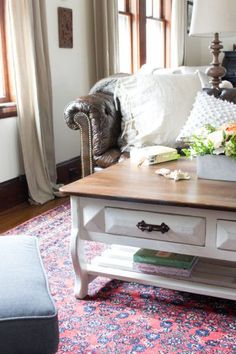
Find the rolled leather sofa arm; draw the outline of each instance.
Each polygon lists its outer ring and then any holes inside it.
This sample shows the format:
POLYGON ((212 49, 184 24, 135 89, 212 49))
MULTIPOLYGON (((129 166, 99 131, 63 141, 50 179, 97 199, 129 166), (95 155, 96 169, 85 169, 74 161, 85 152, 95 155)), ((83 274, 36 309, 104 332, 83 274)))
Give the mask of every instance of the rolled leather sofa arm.
POLYGON ((98 157, 102 156, 107 151, 114 148, 118 150, 117 141, 120 134, 121 124, 120 119, 120 113, 116 111, 112 94, 98 93, 81 97, 72 102, 65 108, 64 117, 68 127, 74 130, 80 130, 81 144, 81 156, 82 178, 94 172, 94 166, 99 159, 98 157))

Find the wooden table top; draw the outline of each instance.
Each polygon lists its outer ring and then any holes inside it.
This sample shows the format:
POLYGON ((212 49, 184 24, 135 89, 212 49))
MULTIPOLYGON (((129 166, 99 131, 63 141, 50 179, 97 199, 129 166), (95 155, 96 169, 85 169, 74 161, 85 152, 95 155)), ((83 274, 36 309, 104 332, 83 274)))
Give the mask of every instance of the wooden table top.
POLYGON ((176 206, 180 206, 221 210, 236 211, 236 182, 230 182, 198 179, 196 175, 196 162, 186 159, 178 160, 150 166, 143 166, 139 167, 132 163, 128 160, 117 164, 60 188, 60 191, 68 195, 115 200, 152 204, 158 204, 176 206), (185 180, 175 181, 156 174, 155 171, 160 168, 168 168, 172 170, 179 169, 190 174, 191 180, 185 180))

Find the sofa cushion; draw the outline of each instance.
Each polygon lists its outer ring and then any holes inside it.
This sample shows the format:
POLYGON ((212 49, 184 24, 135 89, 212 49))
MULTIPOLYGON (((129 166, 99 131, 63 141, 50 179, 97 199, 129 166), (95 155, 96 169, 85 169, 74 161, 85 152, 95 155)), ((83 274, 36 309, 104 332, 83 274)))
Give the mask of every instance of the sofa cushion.
POLYGON ((105 168, 111 166, 111 165, 116 163, 119 161, 121 154, 120 149, 116 148, 118 149, 113 148, 108 150, 102 154, 98 156, 96 155, 95 154, 94 159, 96 163, 96 165, 102 168, 105 168))
POLYGON ((37 239, 31 236, 18 236, 4 236, 0 237, 0 300, 0 353, 5 354, 51 354, 57 351, 59 337, 58 332, 58 326, 57 313, 49 290, 46 276, 43 267, 38 247, 37 239))
POLYGON ((122 132, 120 144, 123 149, 128 149, 132 146, 141 146, 158 144, 159 145, 165 145, 173 147, 176 145, 176 139, 191 110, 196 94, 201 88, 201 83, 198 74, 153 75, 134 75, 119 79, 116 86, 115 97, 119 98, 122 117, 122 132))
POLYGON ((199 134, 203 126, 209 124, 218 127, 225 123, 229 122, 236 121, 236 104, 232 103, 233 102, 224 101, 213 96, 211 96, 205 92, 198 92, 194 105, 189 117, 180 132, 177 138, 177 141, 182 141, 189 142, 194 134, 199 134))
POLYGON ((125 73, 118 73, 102 79, 95 83, 95 84, 90 90, 89 94, 92 95, 98 93, 103 93, 113 95, 117 81, 119 78, 128 76, 131 74, 125 73))

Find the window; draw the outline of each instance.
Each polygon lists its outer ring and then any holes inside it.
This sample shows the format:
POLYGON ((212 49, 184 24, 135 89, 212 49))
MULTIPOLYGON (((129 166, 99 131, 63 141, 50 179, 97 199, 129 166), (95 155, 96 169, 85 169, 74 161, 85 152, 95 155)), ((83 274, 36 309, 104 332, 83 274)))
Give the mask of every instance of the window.
POLYGON ((170 29, 171 7, 171 0, 118 0, 119 18, 119 39, 120 61, 120 71, 133 72, 140 68, 144 63, 152 64, 158 67, 168 67, 170 64, 170 29))
POLYGON ((14 97, 12 92, 12 88, 10 84, 10 76, 9 74, 10 70, 8 58, 8 53, 6 33, 5 9, 5 0, 0 0, 0 118, 4 118, 12 116, 16 116, 16 107, 14 101, 13 103, 14 97))
POLYGON ((130 7, 129 0, 119 0, 118 2, 119 16, 119 43, 120 59, 119 57, 120 63, 120 70, 124 72, 131 72, 132 70, 132 14, 130 11, 130 7))

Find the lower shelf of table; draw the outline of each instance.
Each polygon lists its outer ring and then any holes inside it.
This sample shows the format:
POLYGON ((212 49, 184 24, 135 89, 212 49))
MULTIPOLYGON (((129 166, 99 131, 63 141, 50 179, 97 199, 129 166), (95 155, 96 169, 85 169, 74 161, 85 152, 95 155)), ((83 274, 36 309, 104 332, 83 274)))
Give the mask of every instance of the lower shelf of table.
POLYGON ((101 255, 96 257, 92 260, 91 264, 87 264, 87 270, 89 274, 128 281, 135 281, 144 284, 177 290, 229 299, 236 300, 236 263, 232 262, 221 261, 203 258, 200 258, 189 277, 163 275, 140 273, 133 270, 133 255, 137 249, 132 247, 120 246, 113 245, 111 248, 104 251, 101 255))

